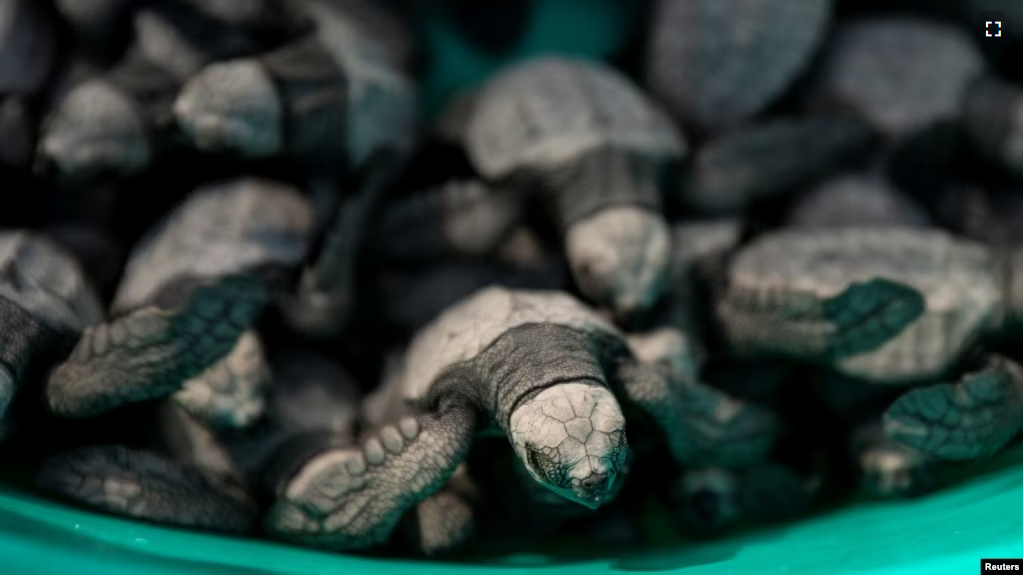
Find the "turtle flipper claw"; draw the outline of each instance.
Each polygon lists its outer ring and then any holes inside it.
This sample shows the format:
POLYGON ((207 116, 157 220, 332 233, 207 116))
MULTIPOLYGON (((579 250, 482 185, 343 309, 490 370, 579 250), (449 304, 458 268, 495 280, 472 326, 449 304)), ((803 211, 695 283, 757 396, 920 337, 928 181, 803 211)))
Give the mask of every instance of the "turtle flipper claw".
POLYGON ((151 453, 131 450, 120 446, 97 446, 60 454, 44 463, 38 474, 37 483, 43 489, 85 505, 105 512, 169 525, 231 533, 246 533, 255 527, 256 511, 252 504, 231 496, 213 485, 198 471, 151 453))
POLYGON ((898 399, 886 412, 884 420, 886 436, 941 460, 969 460, 994 455, 1022 430, 1022 379, 1020 366, 1010 360, 996 357, 989 360, 983 368, 967 375, 957 384, 942 384, 912 390, 898 399))
POLYGON ((175 294, 173 303, 159 303, 136 310, 110 322, 86 330, 69 359, 55 370, 47 383, 46 396, 51 411, 65 417, 91 417, 113 409, 123 404, 164 397, 178 391, 184 384, 230 353, 243 333, 256 321, 268 298, 266 286, 254 276, 238 274, 198 282, 188 288, 185 294, 175 294))
POLYGON ((842 359, 874 351, 899 334, 923 314, 926 307, 924 296, 914 288, 884 279, 874 279, 867 282, 851 284, 845 291, 823 303, 824 316, 835 326, 835 332, 830 341, 826 352, 832 359, 842 359))
POLYGON ((265 528, 270 534, 285 540, 339 551, 370 548, 388 542, 403 515, 414 506, 441 489, 464 459, 471 445, 476 423, 473 408, 458 405, 434 414, 403 419, 394 426, 386 426, 357 448, 331 449, 310 458, 281 488, 265 519, 265 528))

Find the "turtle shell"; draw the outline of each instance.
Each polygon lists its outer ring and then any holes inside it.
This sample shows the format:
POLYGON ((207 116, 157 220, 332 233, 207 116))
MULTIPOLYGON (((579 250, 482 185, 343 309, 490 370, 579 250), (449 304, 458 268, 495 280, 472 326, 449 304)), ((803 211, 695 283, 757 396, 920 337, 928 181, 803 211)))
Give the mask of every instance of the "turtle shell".
POLYGON ((467 150, 478 171, 487 178, 499 179, 524 169, 561 166, 597 148, 612 148, 656 158, 679 159, 685 153, 684 145, 668 117, 622 74, 604 65, 563 57, 545 57, 531 60, 511 67, 500 73, 481 89, 466 130, 467 150))
POLYGON ((944 121, 954 121, 959 115, 962 100, 970 84, 984 69, 984 61, 968 35, 955 26, 909 16, 891 16, 849 21, 838 30, 819 77, 809 96, 814 107, 837 108, 855 111, 883 136, 895 141, 902 140, 944 121))
POLYGON ((998 264, 993 254, 983 246, 933 229, 887 228, 853 228, 841 230, 786 231, 761 238, 737 255, 729 269, 730 289, 758 295, 767 301, 773 298, 790 298, 819 303, 838 295, 852 284, 881 278, 909 286, 919 291, 926 299, 926 312, 898 335, 874 351, 844 359, 836 366, 844 375, 879 383, 910 383, 943 376, 963 358, 963 354, 981 337, 1000 328, 1003 316, 1002 289, 999 283, 998 264))
POLYGON ((402 398, 411 405, 418 405, 426 399, 431 388, 442 372, 453 365, 472 360, 510 329, 527 324, 550 323, 570 328, 588 334, 602 334, 623 339, 617 329, 602 319, 577 299, 566 293, 558 291, 510 290, 499 287, 487 287, 469 296, 442 313, 413 339, 407 352, 404 368, 398 378, 402 398))
POLYGON ((142 240, 131 256, 114 302, 114 311, 126 311, 144 304, 156 296, 161 288, 177 277, 186 275, 217 276, 268 265, 292 268, 304 260, 313 226, 313 215, 305 199, 294 188, 270 181, 246 178, 230 182, 208 185, 199 189, 142 240))
POLYGON ((400 70, 386 47, 370 34, 369 29, 340 10, 321 0, 310 0, 303 4, 311 19, 317 23, 317 37, 339 65, 344 74, 347 92, 347 121, 346 140, 349 160, 353 166, 362 166, 378 151, 389 150, 403 158, 409 155, 414 145, 417 119, 417 91, 413 82, 400 70))
POLYGON ((646 62, 652 93, 687 125, 711 133, 737 127, 760 112, 781 96, 807 66, 824 40, 830 21, 832 6, 831 0, 793 0, 777 3, 768 3, 757 0, 662 0, 656 3, 652 21, 653 31, 646 62))
POLYGON ((52 328, 78 333, 87 327, 103 321, 103 310, 77 261, 47 238, 30 231, 0 231, 0 298, 5 298, 18 305, 52 328))

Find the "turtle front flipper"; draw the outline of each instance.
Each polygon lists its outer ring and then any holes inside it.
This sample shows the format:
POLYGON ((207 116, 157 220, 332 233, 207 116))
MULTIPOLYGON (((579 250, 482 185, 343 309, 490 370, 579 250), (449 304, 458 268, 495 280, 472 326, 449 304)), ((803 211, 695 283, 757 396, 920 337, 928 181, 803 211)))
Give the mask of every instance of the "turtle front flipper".
POLYGON ((678 360, 686 351, 678 346, 684 341, 671 329, 643 338, 643 342, 632 336, 630 343, 642 361, 627 361, 620 366, 618 376, 624 388, 625 397, 648 414, 664 435, 672 455, 678 463, 688 466, 740 466, 761 460, 773 446, 778 432, 778 420, 769 412, 754 405, 740 401, 698 381, 683 368, 686 363, 678 360), (664 341, 662 345, 655 345, 654 338, 664 341))
POLYGON ((243 333, 253 325, 268 300, 267 286, 255 276, 239 273, 208 279, 195 278, 172 285, 152 305, 136 310, 110 322, 86 330, 69 359, 52 373, 46 387, 46 400, 51 411, 65 417, 92 417, 127 403, 155 399, 174 394, 190 379, 200 375, 205 369, 230 353, 243 333))
POLYGON ((821 301, 809 294, 804 299, 795 295, 730 293, 718 303, 717 314, 729 345, 739 354, 766 354, 831 363, 876 350, 901 333, 925 312, 925 300, 920 292, 909 286, 880 278, 863 282, 854 282, 834 297, 821 301))
POLYGON ((96 446, 61 454, 46 461, 39 471, 37 482, 41 488, 82 504, 105 512, 169 525, 231 533, 248 533, 256 526, 256 509, 251 503, 232 497, 209 482, 198 470, 161 457, 154 453, 132 450, 119 446, 96 446))
POLYGON ((884 428, 887 436, 941 460, 970 460, 994 455, 1022 430, 1022 378, 1020 366, 1011 360, 993 356, 979 369, 966 375, 956 384, 941 384, 912 390, 898 399, 887 411, 884 418, 884 428))
POLYGON ((258 333, 250 330, 242 334, 232 351, 198 376, 187 381, 173 397, 174 401, 194 417, 216 429, 238 429, 247 428, 263 416, 267 407, 267 397, 271 383, 271 374, 258 333))
POLYGON ((477 425, 476 409, 467 403, 455 399, 442 402, 436 411, 417 417, 405 417, 395 425, 386 426, 364 441, 361 447, 331 448, 305 460, 296 473, 279 488, 276 501, 267 513, 264 526, 271 535, 288 541, 341 551, 368 548, 388 542, 403 515, 414 506, 437 492, 447 483, 470 449, 477 425))

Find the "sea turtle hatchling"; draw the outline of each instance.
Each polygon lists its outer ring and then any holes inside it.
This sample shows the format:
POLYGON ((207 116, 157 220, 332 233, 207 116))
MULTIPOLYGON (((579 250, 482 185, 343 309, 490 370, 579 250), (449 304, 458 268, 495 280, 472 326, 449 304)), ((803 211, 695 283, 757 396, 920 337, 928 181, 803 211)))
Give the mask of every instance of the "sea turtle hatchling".
POLYGON ((316 23, 315 30, 303 38, 258 57, 227 60, 211 64, 190 79, 174 102, 174 114, 186 137, 195 147, 206 152, 222 152, 249 158, 287 157, 303 161, 314 170, 316 212, 329 215, 319 253, 302 273, 294 301, 283 307, 285 318, 296 332, 315 338, 337 336, 346 323, 352 299, 354 269, 369 215, 412 151, 416 126, 416 88, 385 48, 355 19, 340 6, 321 0, 301 1, 303 11, 316 23), (356 182, 354 191, 338 202, 336 180, 339 162, 356 182))
POLYGON ((305 199, 291 187, 271 181, 248 178, 203 186, 143 239, 131 256, 112 306, 112 321, 87 329, 70 358, 51 375, 46 390, 47 405, 57 416, 92 417, 126 403, 157 398, 172 394, 226 356, 239 345, 239 338, 252 326, 267 303, 275 274, 295 268, 305 257, 313 219, 305 199))
POLYGON ((262 495, 273 492, 280 473, 309 454, 311 445, 316 448, 352 442, 359 410, 359 390, 343 370, 325 358, 305 351, 290 350, 274 354, 270 361, 273 384, 267 398, 267 410, 258 423, 244 431, 209 428, 172 402, 163 402, 157 409, 152 422, 157 441, 143 451, 115 445, 89 446, 60 453, 45 461, 36 478, 40 488, 69 500, 106 512, 167 525, 237 533, 254 532, 258 526, 258 505, 262 495))
POLYGON ((541 57, 517 64, 498 73, 476 94, 465 128, 466 150, 477 171, 486 179, 523 190, 539 189, 552 202, 554 217, 563 234, 566 255, 578 286, 588 301, 613 310, 618 318, 627 319, 643 312, 663 294, 670 249, 670 232, 661 212, 663 185, 673 168, 683 159, 687 147, 669 119, 627 78, 606 65, 563 57, 541 57))
MULTIPOLYGON (((668 450, 661 457, 683 463, 708 458, 735 463, 759 459, 770 445, 771 423, 705 386, 676 377, 634 354, 625 336, 580 301, 563 292, 518 290, 490 287, 474 293, 444 312, 413 339, 401 366, 364 405, 364 419, 372 432, 359 447, 330 450, 308 460, 285 487, 266 517, 266 530, 281 539, 340 550, 370 547, 387 541, 405 512, 437 495, 464 461, 477 434, 488 432, 507 437, 514 453, 535 481, 563 499, 594 509, 608 503, 617 492, 632 452, 660 436, 668 450), (634 423, 645 422, 661 432, 628 440, 622 400, 634 423)), ((656 349, 650 338, 637 347, 641 353, 656 349)))
POLYGON ((886 436, 942 460, 967 460, 989 455, 1000 449, 1021 430, 1021 371, 1014 361, 996 357, 978 361, 987 339, 1003 336, 1007 327, 1019 322, 1020 294, 1011 288, 1020 269, 1020 252, 1000 255, 982 245, 933 229, 893 227, 832 230, 782 231, 762 237, 739 251, 728 267, 726 284, 716 304, 719 326, 733 350, 822 362, 835 372, 863 383, 897 390, 913 386, 885 411, 884 428, 886 436), (934 384, 959 375, 956 382, 934 384), (772 319, 770 332, 762 329, 772 319))
POLYGON ((104 320, 103 310, 77 262, 47 238, 36 233, 22 230, 0 230, 0 419, 2 419, 17 389, 27 378, 44 375, 39 372, 48 369, 73 347, 75 341, 83 330, 104 320))

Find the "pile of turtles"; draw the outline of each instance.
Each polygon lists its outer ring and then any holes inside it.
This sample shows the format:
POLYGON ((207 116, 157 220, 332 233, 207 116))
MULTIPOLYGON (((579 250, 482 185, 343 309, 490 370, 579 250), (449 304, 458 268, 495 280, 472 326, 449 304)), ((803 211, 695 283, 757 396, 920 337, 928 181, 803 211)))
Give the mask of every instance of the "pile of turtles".
POLYGON ((136 519, 193 529, 255 535, 336 551, 437 554, 531 544, 570 531, 604 544, 644 542, 642 511, 652 501, 691 537, 717 536, 745 524, 795 519, 827 498, 856 489, 881 497, 917 496, 940 487, 950 465, 991 457, 1019 437, 1022 425, 1021 150, 1020 30, 987 44, 976 20, 996 9, 1020 16, 1020 2, 846 2, 842 0, 660 0, 652 3, 631 43, 606 60, 542 53, 506 62, 483 82, 454 94, 440 119, 421 116, 419 15, 446 2, 342 0, 0 0, 0 472, 0 477, 68 502, 136 519))

